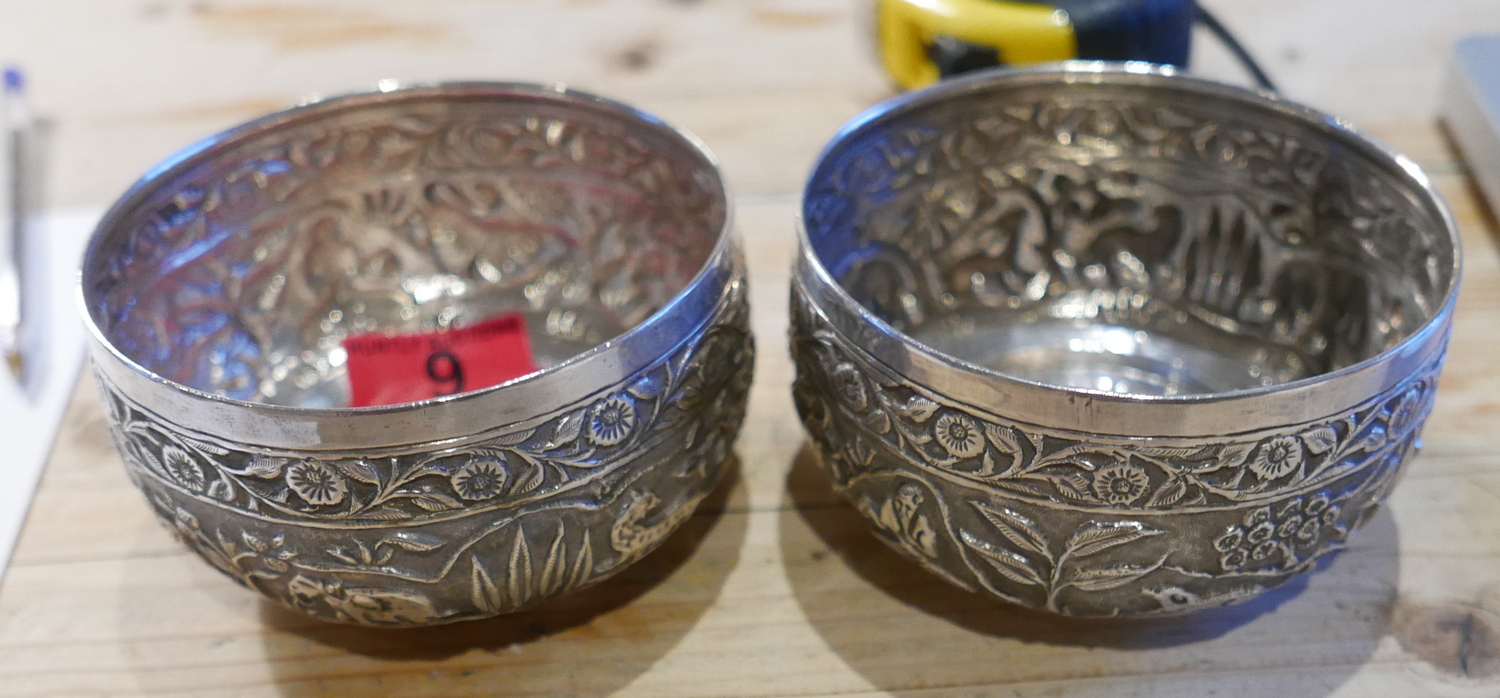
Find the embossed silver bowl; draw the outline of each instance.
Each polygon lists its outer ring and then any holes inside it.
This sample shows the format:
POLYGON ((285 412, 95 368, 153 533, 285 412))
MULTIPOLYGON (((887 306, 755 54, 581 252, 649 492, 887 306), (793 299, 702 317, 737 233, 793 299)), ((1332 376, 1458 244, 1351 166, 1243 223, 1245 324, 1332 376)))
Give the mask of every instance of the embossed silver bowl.
POLYGON ((841 491, 890 545, 956 586, 1047 611, 1084 617, 1176 613, 1242 601, 1309 569, 1373 514, 1417 449, 1444 355, 1460 271, 1459 240, 1450 213, 1416 165, 1329 116, 1265 95, 1144 66, 1077 63, 1031 70, 991 72, 908 94, 874 108, 845 127, 820 158, 804 194, 801 252, 792 288, 796 403, 816 450, 841 491))
POLYGON ((641 558, 685 519, 721 475, 744 413, 752 356, 742 255, 730 236, 728 195, 713 159, 697 141, 630 107, 559 87, 460 82, 339 97, 269 115, 191 146, 150 172, 107 213, 86 251, 81 294, 93 335, 95 369, 115 439, 130 475, 161 519, 195 552, 240 583, 318 618, 369 625, 412 627, 503 614, 596 582, 641 558), (392 407, 349 408, 342 339, 351 332, 427 330, 522 312, 541 370, 494 387, 392 407))

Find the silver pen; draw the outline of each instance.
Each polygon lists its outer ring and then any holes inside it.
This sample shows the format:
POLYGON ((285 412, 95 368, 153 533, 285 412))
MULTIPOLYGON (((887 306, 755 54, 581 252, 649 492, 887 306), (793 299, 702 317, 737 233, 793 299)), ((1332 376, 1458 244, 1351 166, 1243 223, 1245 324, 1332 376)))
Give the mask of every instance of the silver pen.
POLYGON ((28 216, 27 203, 26 142, 32 119, 25 101, 23 75, 17 68, 7 68, 3 75, 3 100, 0 104, 0 117, 3 121, 3 151, 4 201, 3 205, 4 231, 0 235, 0 285, 0 350, 11 373, 19 381, 24 380, 26 347, 25 274, 25 233, 28 216))

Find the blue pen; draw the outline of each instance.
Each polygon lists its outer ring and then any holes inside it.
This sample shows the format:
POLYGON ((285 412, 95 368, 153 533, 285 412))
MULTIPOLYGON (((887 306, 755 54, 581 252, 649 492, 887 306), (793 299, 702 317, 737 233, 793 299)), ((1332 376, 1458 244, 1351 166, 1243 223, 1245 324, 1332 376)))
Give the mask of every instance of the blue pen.
POLYGON ((24 77, 17 68, 7 68, 3 75, 3 100, 0 104, 0 117, 3 121, 3 144, 4 206, 3 213, 5 224, 0 247, 0 349, 11 372, 18 381, 24 378, 26 329, 23 291, 25 287, 25 232, 28 215, 25 164, 25 144, 31 121, 24 94, 24 77))

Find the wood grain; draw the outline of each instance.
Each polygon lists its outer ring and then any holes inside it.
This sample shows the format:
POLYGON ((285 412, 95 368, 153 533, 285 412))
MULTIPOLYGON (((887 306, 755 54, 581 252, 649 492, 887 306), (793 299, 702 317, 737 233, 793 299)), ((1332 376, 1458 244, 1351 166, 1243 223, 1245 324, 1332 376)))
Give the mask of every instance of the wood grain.
MULTIPOLYGON (((1452 37, 1500 23, 1500 5, 1473 0, 1409 3, 1338 0, 1211 3, 1261 53, 1295 98, 1336 108, 1423 164, 1456 211, 1465 237, 1467 269, 1449 361, 1423 453, 1382 514, 1318 572, 1252 603, 1189 619, 1143 623, 1076 623, 1032 614, 952 589, 883 547, 810 466, 788 392, 792 374, 784 343, 796 192, 817 150, 844 120, 890 93, 861 44, 856 3, 839 0, 613 0, 300 4, 343 33, 321 42, 283 24, 290 3, 72 0, 40 3, 0 0, 0 41, 33 64, 39 102, 60 119, 55 201, 101 204, 173 147, 307 92, 347 90, 382 78, 510 77, 569 80, 636 103, 698 132, 719 154, 737 192, 737 225, 752 265, 753 326, 761 347, 737 474, 664 548, 604 586, 521 615, 437 630, 378 632, 327 625, 274 608, 190 556, 153 520, 114 455, 92 384, 80 383, 0 595, 0 696, 251 696, 962 696, 1378 698, 1500 696, 1500 362, 1500 257, 1494 228, 1432 120, 1432 96, 1374 89, 1436 79, 1452 37), (1388 60, 1356 62, 1385 45, 1388 60)), ((1236 69, 1210 47, 1201 52, 1205 71, 1238 80, 1236 69)))

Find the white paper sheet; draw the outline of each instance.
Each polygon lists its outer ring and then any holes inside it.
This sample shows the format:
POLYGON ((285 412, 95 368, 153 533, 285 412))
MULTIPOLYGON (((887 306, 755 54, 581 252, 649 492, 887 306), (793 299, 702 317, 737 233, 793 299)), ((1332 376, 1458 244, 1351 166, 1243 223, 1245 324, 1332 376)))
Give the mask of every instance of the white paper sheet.
POLYGON ((78 377, 85 349, 85 336, 75 297, 78 265, 86 242, 100 214, 94 210, 61 212, 39 217, 28 228, 27 260, 29 269, 46 271, 32 274, 28 280, 27 315, 28 340, 27 375, 24 387, 12 379, 7 370, 0 374, 0 466, 0 581, 4 574, 64 412, 78 377))

